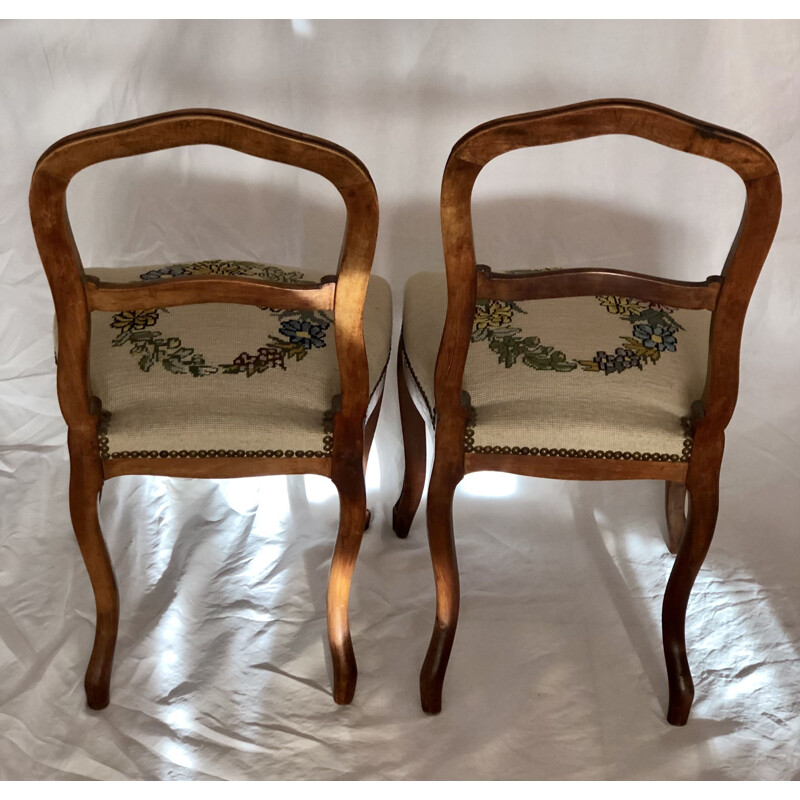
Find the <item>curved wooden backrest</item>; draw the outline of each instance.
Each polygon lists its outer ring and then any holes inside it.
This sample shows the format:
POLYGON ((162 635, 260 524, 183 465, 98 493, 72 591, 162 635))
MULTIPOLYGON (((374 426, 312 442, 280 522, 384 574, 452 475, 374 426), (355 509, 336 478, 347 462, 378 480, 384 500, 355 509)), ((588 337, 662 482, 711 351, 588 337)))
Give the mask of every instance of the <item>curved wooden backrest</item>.
POLYGON ((207 302, 230 302, 284 307, 334 309, 336 344, 341 376, 342 411, 358 415, 365 413, 369 395, 369 380, 363 336, 362 312, 377 237, 378 207, 376 191, 367 169, 355 156, 333 143, 233 113, 208 109, 189 109, 165 113, 81 132, 58 141, 43 154, 34 170, 30 194, 30 209, 35 238, 54 298, 59 332, 58 392, 61 409, 70 428, 94 426, 88 380, 90 313, 92 309, 111 311, 207 302), (216 145, 315 172, 333 183, 345 202, 347 217, 336 280, 292 288, 237 276, 198 276, 166 279, 150 285, 101 283, 85 275, 68 219, 65 191, 74 175, 95 163, 183 146, 202 144, 216 145))
POLYGON ((480 125, 461 138, 453 148, 444 172, 441 197, 442 229, 448 288, 448 312, 436 368, 436 406, 439 414, 456 411, 461 406, 461 384, 469 344, 476 298, 531 299, 606 293, 621 294, 687 308, 707 308, 713 310, 708 374, 703 400, 706 423, 725 429, 735 405, 738 388, 738 364, 742 327, 749 300, 777 228, 781 205, 780 180, 775 162, 763 147, 743 135, 698 121, 661 107, 635 100, 607 99, 503 118, 480 125), (746 185, 746 202, 740 226, 720 275, 701 283, 664 280, 622 271, 581 269, 502 277, 476 265, 471 215, 471 193, 480 170, 493 158, 519 148, 565 142, 609 134, 625 134, 642 138, 691 154, 719 161, 734 170, 746 185))

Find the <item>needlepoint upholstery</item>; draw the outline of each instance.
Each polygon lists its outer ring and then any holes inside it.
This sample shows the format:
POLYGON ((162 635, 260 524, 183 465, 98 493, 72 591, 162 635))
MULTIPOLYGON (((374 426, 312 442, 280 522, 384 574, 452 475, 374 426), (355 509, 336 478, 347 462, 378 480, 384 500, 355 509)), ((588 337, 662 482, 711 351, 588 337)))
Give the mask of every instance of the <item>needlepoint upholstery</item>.
MULTIPOLYGON (((280 310, 237 304, 214 303, 115 313, 92 311, 90 379, 92 393, 101 399, 103 411, 99 444, 102 457, 324 456, 331 452, 331 399, 340 392, 332 312, 280 310)), ((157 281, 173 276, 199 274, 231 274, 291 283, 321 280, 322 274, 254 262, 208 261, 161 266, 86 270, 102 281, 157 281)), ((371 392, 378 387, 389 356, 392 321, 391 291, 386 280, 372 276, 363 313, 371 392)))
MULTIPOLYGON (((463 384, 471 399, 472 410, 465 443, 465 451, 646 460, 687 461, 692 448, 687 423, 693 402, 702 396, 707 366, 711 311, 676 309, 631 298, 607 295, 512 302, 478 299, 463 384)), ((404 356, 431 413, 433 411, 435 366, 448 300, 444 273, 418 273, 406 284, 403 325, 404 356)))

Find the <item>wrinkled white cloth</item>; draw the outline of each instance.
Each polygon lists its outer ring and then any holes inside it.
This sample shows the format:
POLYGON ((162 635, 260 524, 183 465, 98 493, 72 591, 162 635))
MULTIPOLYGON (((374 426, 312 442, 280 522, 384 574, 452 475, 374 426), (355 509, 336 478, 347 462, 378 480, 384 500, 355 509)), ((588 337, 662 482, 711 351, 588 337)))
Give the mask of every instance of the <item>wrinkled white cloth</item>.
MULTIPOLYGON (((471 778, 800 779, 800 403, 798 237, 800 26, 795 22, 86 22, 7 22, 0 26, 0 342, 0 779, 471 778), (398 313, 404 281, 417 270, 443 269, 438 214, 439 183, 449 148, 474 125, 499 116, 610 95, 646 99, 745 133, 769 148, 784 176, 784 220, 751 303, 743 341, 740 402, 728 431, 717 533, 688 608, 687 639, 697 694, 688 726, 676 730, 665 723, 666 679, 660 640, 660 604, 672 560, 664 545, 663 485, 657 482, 575 483, 483 474, 466 478, 456 495, 454 523, 462 582, 461 617, 439 717, 425 717, 419 706, 418 675, 434 619, 434 594, 422 507, 406 542, 391 533, 391 508, 399 491, 403 460, 394 378, 391 374, 367 479, 374 524, 365 536, 353 583, 351 621, 360 678, 352 707, 333 704, 325 629, 325 588, 339 505, 329 481, 314 477, 198 481, 125 477, 106 483, 99 512, 120 587, 121 617, 109 708, 97 713, 86 708, 82 684, 94 630, 94 601, 68 518, 66 438, 55 395, 50 294, 30 230, 26 194, 35 159, 56 139, 78 130, 175 108, 222 107, 330 139, 352 150, 372 170, 382 206, 375 272, 391 281, 398 313)), ((487 167, 474 191, 478 260, 501 268, 600 265, 699 280, 719 271, 738 223, 744 192, 724 167, 636 140, 611 138, 510 154, 487 167)), ((76 178, 69 194, 71 219, 86 266, 112 266, 240 257, 332 271, 344 220, 341 200, 320 178, 203 146, 96 166, 76 178)))

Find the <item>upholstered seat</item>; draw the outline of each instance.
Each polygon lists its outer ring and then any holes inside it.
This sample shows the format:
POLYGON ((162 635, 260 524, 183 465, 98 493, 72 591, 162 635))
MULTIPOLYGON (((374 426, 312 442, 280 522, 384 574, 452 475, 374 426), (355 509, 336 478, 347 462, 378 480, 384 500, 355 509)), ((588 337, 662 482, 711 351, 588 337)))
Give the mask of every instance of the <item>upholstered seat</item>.
MULTIPOLYGON (((678 309, 610 295, 511 302, 478 300, 462 387, 470 395, 473 417, 467 429, 465 451, 640 460, 688 461, 692 443, 685 421, 690 415, 692 402, 702 396, 707 366, 711 311, 678 309)), ((447 304, 445 273, 418 273, 407 282, 404 307, 403 339, 406 362, 432 412, 434 372, 447 304)))
MULTIPOLYGON (((340 392, 332 312, 276 310, 254 306, 213 303, 117 313, 93 312, 90 363, 91 391, 103 402, 100 447, 102 458, 321 456, 329 454, 331 447, 330 415, 333 397, 340 392)), ((86 270, 101 281, 156 281, 173 276, 199 274, 238 275, 292 283, 320 280, 323 274, 270 265, 238 261, 209 261, 165 266, 86 270)), ((363 313, 371 392, 377 389, 389 356, 392 324, 391 290, 385 280, 372 276, 363 313)))

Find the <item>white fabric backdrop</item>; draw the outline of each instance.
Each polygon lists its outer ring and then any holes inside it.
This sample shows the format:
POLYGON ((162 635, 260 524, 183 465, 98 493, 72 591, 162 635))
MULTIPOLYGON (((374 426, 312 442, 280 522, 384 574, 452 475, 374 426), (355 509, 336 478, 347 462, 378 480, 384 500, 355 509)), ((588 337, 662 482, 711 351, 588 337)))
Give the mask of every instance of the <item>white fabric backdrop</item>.
MULTIPOLYGON (((0 778, 800 778, 800 413, 798 234, 800 24, 792 22, 17 22, 0 24, 0 281, 0 778), (360 674, 355 703, 345 710, 332 704, 324 638, 324 590, 339 504, 324 479, 282 478, 217 482, 124 478, 107 483, 100 513, 122 593, 121 625, 109 709, 91 713, 84 704, 82 676, 91 646, 95 607, 67 514, 65 429, 55 398, 51 300, 30 229, 26 193, 35 159, 56 139, 79 130, 170 109, 199 106, 229 109, 333 140, 355 152, 371 170, 381 201, 381 228, 374 271, 392 282, 398 319, 404 281, 418 269, 443 269, 438 218, 438 186, 449 148, 471 126, 498 116, 614 95, 646 99, 745 133, 768 147, 785 182, 783 221, 750 307, 744 338, 740 401, 728 432, 718 532, 689 607, 688 638, 697 691, 690 724, 678 731, 665 723, 666 679, 660 647, 660 601, 672 561, 663 544, 662 484, 642 482, 581 484, 485 474, 468 478, 457 493, 455 519, 463 592, 462 616, 439 718, 426 718, 419 709, 416 682, 433 618, 433 586, 421 512, 406 543, 392 537, 390 522, 403 468, 396 394, 391 377, 368 476, 374 520, 356 569, 351 618, 360 674)), ((696 279, 719 272, 739 218, 744 191, 723 166, 616 137, 507 155, 487 168, 476 188, 478 258, 497 267, 602 265, 696 279)), ((142 265, 199 258, 237 257, 324 269, 335 267, 344 215, 337 194, 319 178, 203 146, 98 166, 78 176, 69 192, 73 224, 86 266, 142 265)))

